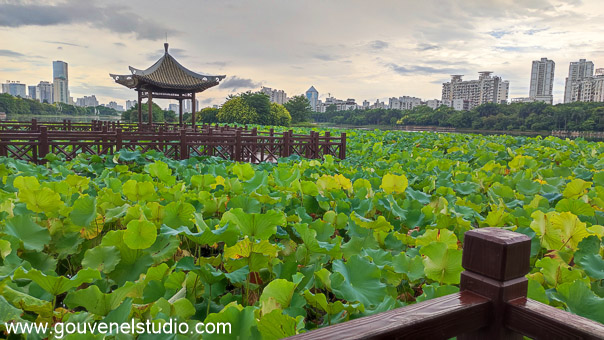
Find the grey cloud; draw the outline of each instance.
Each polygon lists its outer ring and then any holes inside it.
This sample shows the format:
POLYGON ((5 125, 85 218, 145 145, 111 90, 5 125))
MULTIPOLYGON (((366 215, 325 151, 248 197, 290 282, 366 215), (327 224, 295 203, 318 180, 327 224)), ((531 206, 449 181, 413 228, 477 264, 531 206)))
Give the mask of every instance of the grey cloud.
POLYGON ((83 2, 71 0, 66 2, 54 4, 36 4, 28 2, 20 3, 0 3, 0 27, 17 27, 34 25, 39 26, 48 26, 64 24, 85 24, 95 27, 100 27, 118 33, 133 33, 139 39, 157 40, 162 38, 166 32, 173 33, 175 31, 142 17, 132 12, 126 7, 113 5, 101 6, 96 5, 91 2, 83 2))
POLYGON ((88 46, 84 46, 73 43, 64 42, 58 41, 45 41, 46 43, 62 45, 65 45, 77 47, 81 47, 88 48, 88 46))
POLYGON ((244 78, 240 78, 236 76, 226 78, 219 86, 220 88, 229 89, 233 89, 231 90, 236 91, 239 89, 248 89, 260 87, 261 83, 255 82, 251 79, 244 78))
POLYGON ((496 39, 500 39, 504 36, 512 33, 512 31, 504 30, 498 30, 494 31, 488 32, 489 35, 496 38, 496 39))
MULTIPOLYGON (((176 48, 169 48, 169 51, 170 55, 171 55, 177 59, 182 59, 190 57, 186 54, 186 53, 184 49, 176 48)), ((164 55, 165 51, 163 48, 162 49, 155 52, 146 54, 146 59, 148 60, 155 61, 164 55)))
POLYGON ((229 64, 228 62, 220 61, 214 61, 212 62, 204 62, 203 64, 207 65, 220 67, 224 67, 229 64))
POLYGON ((422 66, 416 65, 409 67, 400 66, 390 62, 387 66, 395 72, 401 75, 426 74, 449 73, 447 74, 455 73, 459 73, 462 69, 450 68, 436 68, 428 66, 422 66))
POLYGON ((18 52, 13 51, 11 50, 1 49, 0 52, 0 57, 24 57, 24 55, 18 52))
POLYGON ((423 51, 432 50, 436 50, 440 49, 440 47, 436 45, 423 43, 417 45, 416 50, 423 51))
POLYGON ((537 33, 549 30, 549 28, 544 28, 540 29, 534 29, 526 30, 524 33, 524 34, 529 35, 533 35, 537 33))
POLYGON ((319 53, 321 54, 317 54, 313 55, 314 58, 325 61, 334 61, 338 59, 339 57, 335 55, 331 55, 323 53, 319 53))
POLYGON ((216 98, 208 98, 204 99, 200 102, 203 104, 208 104, 212 103, 215 99, 216 98))
POLYGON ((127 46, 123 43, 119 42, 115 42, 114 45, 120 47, 124 47, 127 46))
POLYGON ((375 40, 371 42, 370 41, 369 45, 372 49, 379 50, 385 49, 385 48, 389 47, 389 43, 384 41, 379 40, 375 40))

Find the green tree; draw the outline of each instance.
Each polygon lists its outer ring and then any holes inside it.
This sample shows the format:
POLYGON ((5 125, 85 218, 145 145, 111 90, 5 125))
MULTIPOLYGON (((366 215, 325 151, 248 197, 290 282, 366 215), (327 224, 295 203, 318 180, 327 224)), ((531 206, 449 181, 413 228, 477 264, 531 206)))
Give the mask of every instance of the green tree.
POLYGON ((205 123, 207 124, 218 123, 218 118, 217 118, 219 111, 219 109, 210 107, 207 107, 198 112, 197 116, 197 120, 200 122, 205 123))
MULTIPOLYGON (((166 121, 171 122, 175 121, 176 119, 174 112, 170 111, 171 113, 164 111, 158 104, 153 103, 152 108, 153 122, 162 122, 166 121)), ((122 120, 128 122, 138 122, 138 104, 136 104, 128 110, 122 113, 122 120)), ((148 122, 148 104, 144 103, 141 105, 142 113, 142 118, 143 122, 148 122)))
MULTIPOLYGON (((249 124, 253 124, 258 122, 258 115, 254 108, 249 105, 245 102, 243 98, 239 97, 233 97, 223 104, 222 108, 219 111, 217 116, 219 123, 230 123, 249 124)), ((270 113, 270 107, 269 110, 270 113)))
POLYGON ((271 103, 270 113, 271 115, 271 124, 275 125, 284 126, 289 126, 292 119, 289 112, 284 106, 277 103, 271 103))
POLYGON ((269 125, 273 124, 271 121, 271 104, 269 96, 261 92, 255 93, 249 92, 241 93, 240 96, 244 101, 248 105, 256 111, 258 117, 255 123, 263 125, 269 125))
POLYGON ((296 123, 308 121, 312 113, 312 109, 310 103, 306 97, 302 95, 292 97, 287 103, 283 104, 291 116, 291 122, 296 123))

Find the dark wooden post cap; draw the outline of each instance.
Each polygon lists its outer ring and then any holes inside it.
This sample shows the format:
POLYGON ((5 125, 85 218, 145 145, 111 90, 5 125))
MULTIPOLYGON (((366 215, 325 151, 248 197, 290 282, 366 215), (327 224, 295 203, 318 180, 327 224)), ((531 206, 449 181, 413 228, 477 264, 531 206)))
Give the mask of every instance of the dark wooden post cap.
POLYGON ((482 228, 468 231, 465 235, 462 265, 467 271, 473 272, 498 281, 505 281, 522 277, 530 271, 530 258, 531 240, 528 236, 500 228, 482 228))

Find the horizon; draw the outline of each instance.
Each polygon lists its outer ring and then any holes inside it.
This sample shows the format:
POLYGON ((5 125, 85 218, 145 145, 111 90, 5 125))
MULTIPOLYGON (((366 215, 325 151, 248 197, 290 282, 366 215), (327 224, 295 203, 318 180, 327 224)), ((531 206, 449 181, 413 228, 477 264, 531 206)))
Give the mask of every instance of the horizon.
MULTIPOLYGON (((152 2, 150 6, 138 6, 143 1, 133 1, 126 5, 109 0, 100 5, 71 0, 34 2, 0 1, 0 36, 5 43, 0 52, 0 78, 35 86, 41 81, 52 81, 52 60, 62 60, 69 64, 69 90, 73 99, 93 95, 102 103, 117 102, 121 105, 136 98, 135 92, 116 84, 108 73, 128 74, 128 66, 145 69, 161 57, 166 36, 173 56, 184 66, 195 72, 211 75, 227 74, 227 78, 218 86, 198 95, 200 107, 222 104, 229 94, 259 89, 264 86, 285 91, 289 97, 302 94, 313 85, 319 92, 319 98, 323 100, 330 94, 339 99, 353 98, 357 101, 387 101, 390 97, 411 96, 424 100, 441 99, 442 83, 449 81, 451 74, 464 74, 464 80, 477 79, 479 71, 488 70, 510 82, 510 98, 528 97, 531 62, 544 57, 555 61, 554 104, 562 102, 569 63, 581 59, 592 60, 596 68, 604 68, 604 58, 600 46, 604 40, 599 30, 604 4, 592 0, 571 2, 536 0, 520 5, 523 1, 483 3, 477 0, 440 2, 433 0, 420 3, 384 1, 370 4, 358 1, 307 2, 199 3, 190 1, 178 7, 191 9, 184 12, 161 2, 152 2)), ((176 101, 157 101, 163 108, 176 101)))

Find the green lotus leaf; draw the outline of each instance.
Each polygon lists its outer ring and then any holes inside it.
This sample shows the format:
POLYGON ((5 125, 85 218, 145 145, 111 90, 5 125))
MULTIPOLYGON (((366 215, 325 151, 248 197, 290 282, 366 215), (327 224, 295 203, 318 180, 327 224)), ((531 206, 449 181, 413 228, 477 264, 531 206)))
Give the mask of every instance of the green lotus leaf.
POLYGON ((267 314, 264 314, 258 322, 258 329, 264 340, 275 340, 285 338, 296 334, 296 328, 297 320, 288 315, 284 314, 279 310, 274 310, 267 314))
POLYGON ((176 178, 172 175, 172 171, 167 164, 159 160, 149 164, 145 165, 145 170, 153 177, 157 178, 164 183, 169 186, 174 185, 176 178))
POLYGON ((283 310, 290 306, 296 285, 295 283, 282 279, 276 279, 272 281, 264 288, 259 300, 262 305, 262 313, 266 314, 276 309, 283 310))
POLYGON ((524 195, 532 195, 530 196, 537 194, 541 189, 541 184, 535 181, 534 181, 527 179, 522 179, 516 183, 516 190, 520 193, 524 195))
POLYGON ((242 235, 262 239, 268 239, 277 232, 277 226, 284 226, 286 223, 285 215, 281 212, 273 210, 269 210, 265 214, 245 213, 242 209, 238 208, 227 211, 224 213, 221 224, 228 222, 232 223, 238 227, 241 231, 242 235))
POLYGON ((604 298, 597 296, 590 288, 588 284, 582 281, 575 281, 562 284, 557 289, 557 294, 554 295, 556 299, 566 304, 567 310, 573 313, 593 320, 604 324, 604 298))
POLYGON ((96 198, 86 195, 80 197, 73 203, 73 209, 69 216, 72 222, 76 225, 82 227, 87 227, 94 221, 97 216, 96 207, 96 198))
POLYGON ((401 274, 405 274, 410 281, 416 281, 421 278, 425 277, 424 271, 424 267, 423 262, 421 256, 417 256, 411 257, 404 253, 400 253, 393 258, 393 265, 394 271, 401 274))
POLYGON ((448 249, 458 249, 458 241, 457 237, 454 232, 447 229, 430 229, 416 239, 416 244, 419 246, 425 246, 433 242, 441 242, 446 244, 448 249))
POLYGON ((591 188, 592 182, 587 182, 581 179, 574 179, 568 183, 562 193, 565 198, 578 198, 586 193, 587 189, 591 188))
POLYGON ((45 245, 49 244, 51 238, 48 229, 44 228, 33 222, 29 215, 18 215, 6 221, 6 226, 3 232, 7 234, 15 237, 22 242, 24 249, 30 250, 41 251, 43 250, 45 245))
POLYGON ((421 248, 420 252, 424 257, 423 261, 426 277, 441 284, 458 284, 460 281, 460 275, 463 270, 461 265, 462 251, 455 249, 449 249, 446 243, 440 242, 433 242, 421 248))
POLYGON ((205 323, 211 323, 224 325, 228 323, 231 329, 227 328, 231 332, 216 332, 212 334, 204 334, 204 340, 224 340, 239 339, 260 340, 261 338, 257 328, 257 322, 254 313, 255 308, 249 306, 244 308, 238 305, 227 305, 220 313, 212 313, 205 318, 205 323))
POLYGON ((110 312, 120 306, 120 305, 129 293, 135 288, 135 284, 131 282, 127 282, 126 284, 118 288, 107 294, 101 292, 98 286, 93 285, 87 288, 71 292, 67 295, 64 301, 69 308, 84 307, 89 312, 101 316, 105 316, 110 312))
POLYGON ((116 247, 112 246, 105 247, 101 246, 96 247, 91 249, 86 250, 82 263, 82 268, 91 268, 95 269, 104 273, 109 273, 113 271, 118 263, 121 261, 120 252, 116 247))
POLYGON ((378 305, 384 298, 386 294, 386 285, 380 281, 381 276, 381 272, 377 265, 373 264, 366 259, 354 254, 348 261, 336 260, 333 262, 332 269, 333 272, 330 276, 331 286, 333 293, 339 298, 352 302, 359 301, 367 308, 378 305))
POLYGON ((147 181, 141 182, 134 180, 129 180, 123 184, 123 193, 129 200, 134 202, 141 201, 146 201, 151 199, 155 194, 155 188, 153 183, 147 181))
POLYGON ((406 176, 404 175, 385 174, 382 178, 382 182, 380 186, 386 194, 399 194, 405 192, 408 185, 408 181, 406 176))
POLYGON ((355 211, 350 216, 351 220, 355 222, 358 225, 363 228, 370 229, 377 231, 388 232, 392 230, 393 226, 387 221, 385 217, 381 215, 375 220, 368 219, 358 215, 355 211))
POLYGON ((155 226, 152 222, 141 220, 131 220, 128 224, 123 236, 125 244, 132 249, 146 249, 152 246, 155 241, 157 237, 157 230, 155 226))
POLYGON ((561 200, 557 203, 555 207, 556 211, 561 212, 570 212, 575 215, 594 216, 594 211, 593 207, 589 204, 577 199, 565 199, 567 198, 561 200))
POLYGON ((34 269, 26 270, 22 268, 19 268, 14 272, 13 279, 28 279, 33 281, 46 291, 55 296, 63 293, 84 283, 88 283, 101 278, 99 271, 89 268, 79 270, 77 274, 70 278, 63 276, 51 276, 44 274, 38 270, 34 269))
POLYGON ((184 202, 172 202, 165 206, 163 223, 172 228, 178 228, 182 226, 191 227, 193 226, 194 214, 196 212, 194 206, 188 203, 184 202))

